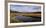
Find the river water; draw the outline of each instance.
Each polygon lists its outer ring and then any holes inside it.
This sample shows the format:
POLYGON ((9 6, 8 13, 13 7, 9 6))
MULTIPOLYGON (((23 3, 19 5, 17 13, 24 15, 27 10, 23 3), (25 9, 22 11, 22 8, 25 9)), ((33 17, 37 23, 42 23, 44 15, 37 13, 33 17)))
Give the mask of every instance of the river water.
POLYGON ((22 20, 24 22, 37 22, 41 21, 41 17, 35 17, 31 16, 33 17, 21 16, 16 16, 17 21, 18 20, 22 20))

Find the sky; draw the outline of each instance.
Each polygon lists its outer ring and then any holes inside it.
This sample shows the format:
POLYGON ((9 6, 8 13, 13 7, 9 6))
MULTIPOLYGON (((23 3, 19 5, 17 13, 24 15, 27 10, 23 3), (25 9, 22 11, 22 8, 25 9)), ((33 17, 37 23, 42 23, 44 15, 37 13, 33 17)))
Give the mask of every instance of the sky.
POLYGON ((40 12, 41 10, 41 6, 31 5, 10 5, 10 9, 13 11, 24 12, 40 12))

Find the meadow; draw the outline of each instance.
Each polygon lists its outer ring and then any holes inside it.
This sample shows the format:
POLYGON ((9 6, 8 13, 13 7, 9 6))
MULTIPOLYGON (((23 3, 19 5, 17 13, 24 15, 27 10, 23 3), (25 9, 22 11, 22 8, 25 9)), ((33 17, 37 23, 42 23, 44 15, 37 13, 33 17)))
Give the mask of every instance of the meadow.
MULTIPOLYGON (((40 21, 40 18, 41 18, 41 13, 10 13, 10 23, 19 23, 19 22, 32 22, 36 20, 35 18, 37 18, 37 20, 39 20, 40 21), (18 20, 20 18, 16 19, 16 16, 26 16, 26 17, 33 17, 28 20, 25 18, 25 20, 22 20, 24 17, 21 20, 18 20), (32 21, 29 21, 31 19, 32 21), (34 18, 34 19, 33 18, 34 18), (32 19, 33 19, 33 20, 32 19)), ((36 22, 37 22, 37 21, 36 22)))

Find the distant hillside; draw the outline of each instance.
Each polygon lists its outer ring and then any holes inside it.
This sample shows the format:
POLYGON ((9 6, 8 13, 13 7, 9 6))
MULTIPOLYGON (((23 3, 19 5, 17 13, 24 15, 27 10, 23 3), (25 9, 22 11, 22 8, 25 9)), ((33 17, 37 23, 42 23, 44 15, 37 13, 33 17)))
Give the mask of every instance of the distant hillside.
POLYGON ((10 10, 11 13, 22 13, 17 11, 12 11, 10 10))
POLYGON ((33 13, 42 13, 40 12, 24 12, 12 11, 10 9, 10 13, 28 13, 26 14, 33 13))

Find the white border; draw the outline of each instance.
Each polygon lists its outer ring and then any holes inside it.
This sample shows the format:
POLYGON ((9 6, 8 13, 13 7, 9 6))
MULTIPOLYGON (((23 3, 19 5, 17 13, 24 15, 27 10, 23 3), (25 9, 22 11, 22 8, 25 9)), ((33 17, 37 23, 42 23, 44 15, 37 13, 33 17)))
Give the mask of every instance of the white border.
POLYGON ((39 24, 43 24, 43 5, 41 4, 29 4, 19 3, 8 3, 8 26, 12 26, 21 25, 30 25, 39 24), (32 5, 41 6, 41 22, 31 22, 19 23, 10 23, 10 6, 11 4, 14 5, 32 5))

